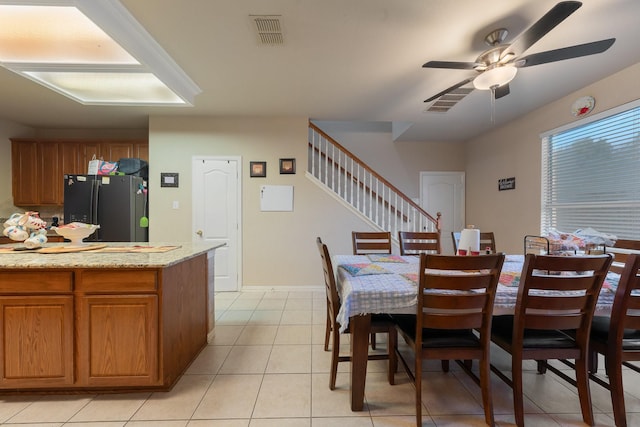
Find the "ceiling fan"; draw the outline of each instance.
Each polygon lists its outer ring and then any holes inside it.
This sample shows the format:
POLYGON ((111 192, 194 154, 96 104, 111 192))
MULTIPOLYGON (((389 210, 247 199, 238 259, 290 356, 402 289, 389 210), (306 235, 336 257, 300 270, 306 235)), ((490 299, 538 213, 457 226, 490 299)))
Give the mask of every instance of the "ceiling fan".
POLYGON ((604 52, 615 43, 615 38, 608 39, 541 52, 525 56, 519 56, 583 5, 578 1, 564 1, 558 3, 535 23, 520 35, 511 44, 502 44, 509 32, 503 28, 494 30, 485 37, 485 43, 491 47, 480 54, 474 62, 436 61, 430 61, 424 64, 423 68, 438 68, 468 70, 475 70, 478 74, 470 77, 450 87, 427 99, 423 102, 430 102, 467 84, 473 82, 474 88, 481 90, 491 90, 495 100, 510 94, 509 83, 515 76, 518 68, 526 67, 596 54, 604 52))

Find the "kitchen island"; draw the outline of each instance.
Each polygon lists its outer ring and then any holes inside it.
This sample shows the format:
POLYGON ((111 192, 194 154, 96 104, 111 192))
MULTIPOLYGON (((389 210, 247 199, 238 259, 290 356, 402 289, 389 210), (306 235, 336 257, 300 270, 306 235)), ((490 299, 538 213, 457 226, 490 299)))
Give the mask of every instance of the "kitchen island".
MULTIPOLYGON (((193 243, 164 243, 155 245, 164 250, 156 252, 139 252, 140 248, 153 248, 146 243, 109 243, 105 249, 119 252, 86 251, 69 253, 46 253, 28 252, 0 253, 0 392, 42 391, 85 392, 160 390, 169 390, 207 342, 207 334, 213 330, 213 263, 216 245, 193 243)), ((65 243, 47 244, 45 248, 65 247, 65 243)))

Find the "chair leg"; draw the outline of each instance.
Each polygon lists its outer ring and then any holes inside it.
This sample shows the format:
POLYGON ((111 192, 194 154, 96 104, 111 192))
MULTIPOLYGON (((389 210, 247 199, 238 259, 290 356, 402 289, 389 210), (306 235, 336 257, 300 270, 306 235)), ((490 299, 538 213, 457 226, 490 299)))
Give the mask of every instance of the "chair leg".
POLYGON ((587 359, 586 354, 585 354, 579 359, 575 360, 575 371, 577 385, 583 420, 587 425, 592 426, 594 425, 593 411, 590 392, 587 359))
POLYGON ((421 394, 422 372, 422 360, 418 351, 415 354, 415 389, 416 411, 416 427, 422 427, 422 403, 421 394))
POLYGON ((371 333, 370 336, 370 342, 371 348, 372 350, 376 350, 376 335, 375 333, 371 333))
POLYGON ((512 356, 512 389, 513 393, 514 415, 517 427, 524 427, 523 393, 522 362, 521 358, 514 357, 512 356))
POLYGON ((598 369, 598 353, 599 352, 590 350, 588 354, 589 356, 589 372, 593 374, 596 374, 598 369))
POLYGON ((490 371, 490 361, 488 355, 479 361, 480 377, 480 381, 485 418, 486 424, 493 427, 495 424, 492 400, 491 382, 490 371))
POLYGON ((334 390, 336 381, 337 373, 337 369, 339 360, 340 344, 340 335, 339 331, 334 330, 333 337, 332 347, 331 352, 332 350, 331 364, 330 379, 329 386, 330 390, 334 390))
POLYGON ((394 327, 388 331, 388 338, 387 353, 389 358, 388 363, 388 380, 390 385, 395 385, 395 374, 397 371, 397 356, 396 352, 397 346, 397 333, 394 327))
POLYGON ((443 372, 449 372, 449 360, 441 360, 441 368, 443 372))
POLYGON ((540 374, 545 374, 547 370, 547 365, 548 361, 546 360, 537 360, 537 372, 540 374))
POLYGON ((616 427, 627 427, 626 414, 622 376, 622 361, 612 355, 606 355, 605 362, 609 376, 609 386, 614 414, 614 418, 616 427))
POLYGON ((330 315, 330 311, 328 305, 327 306, 325 336, 324 347, 324 351, 328 351, 330 349, 328 348, 330 336, 332 330, 330 315))

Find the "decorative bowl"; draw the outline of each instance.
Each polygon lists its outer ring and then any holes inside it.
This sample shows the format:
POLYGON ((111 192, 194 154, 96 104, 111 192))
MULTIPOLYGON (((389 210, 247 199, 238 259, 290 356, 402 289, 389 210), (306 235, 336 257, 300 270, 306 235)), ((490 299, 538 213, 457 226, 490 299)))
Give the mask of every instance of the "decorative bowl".
POLYGON ((53 230, 58 234, 62 236, 66 239, 70 240, 72 245, 83 245, 83 239, 89 236, 96 231, 100 227, 99 225, 89 224, 77 222, 73 222, 59 227, 51 227, 51 230, 53 230))

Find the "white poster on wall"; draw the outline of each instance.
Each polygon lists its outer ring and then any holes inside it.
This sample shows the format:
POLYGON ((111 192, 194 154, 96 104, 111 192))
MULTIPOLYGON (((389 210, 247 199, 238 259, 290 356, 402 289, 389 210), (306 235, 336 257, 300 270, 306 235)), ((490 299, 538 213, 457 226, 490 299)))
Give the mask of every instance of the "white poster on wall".
POLYGON ((287 185, 262 185, 260 192, 260 203, 261 211, 293 211, 293 186, 287 185))

